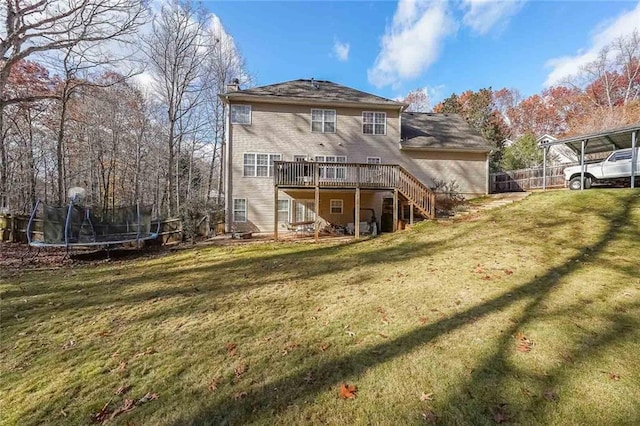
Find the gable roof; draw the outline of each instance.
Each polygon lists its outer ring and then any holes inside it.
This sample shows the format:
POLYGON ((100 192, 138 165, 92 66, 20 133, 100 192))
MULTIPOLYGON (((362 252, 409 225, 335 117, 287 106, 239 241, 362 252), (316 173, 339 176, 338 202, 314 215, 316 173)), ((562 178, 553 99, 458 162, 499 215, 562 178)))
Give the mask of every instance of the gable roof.
POLYGON ((372 105, 397 109, 406 105, 405 104, 325 80, 300 79, 280 83, 230 92, 221 95, 231 100, 261 100, 267 102, 288 102, 314 104, 345 104, 372 105))
POLYGON ((420 113, 408 112, 402 114, 401 137, 400 147, 404 150, 442 150, 488 152, 493 148, 489 143, 479 132, 474 129, 458 114, 440 113, 420 113))

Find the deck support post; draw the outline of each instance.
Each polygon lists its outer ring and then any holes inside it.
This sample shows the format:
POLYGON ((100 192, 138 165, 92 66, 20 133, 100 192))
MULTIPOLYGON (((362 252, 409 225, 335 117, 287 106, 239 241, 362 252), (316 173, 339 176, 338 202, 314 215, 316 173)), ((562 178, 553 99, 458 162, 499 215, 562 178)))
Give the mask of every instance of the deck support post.
POLYGON ((584 186, 585 166, 585 149, 586 141, 582 139, 581 144, 581 155, 580 159, 581 163, 581 190, 584 190, 584 186))
POLYGON ((354 220, 355 231, 354 232, 356 240, 360 238, 360 189, 358 185, 355 190, 355 206, 354 211, 355 215, 354 220))
POLYGON ((631 179, 630 184, 631 188, 635 188, 635 176, 637 172, 638 155, 637 144, 637 138, 638 132, 637 130, 632 133, 632 154, 631 179))
POLYGON ((543 191, 546 191, 547 177, 547 161, 548 147, 545 146, 543 149, 543 191))
POLYGON ((394 188, 393 205, 393 232, 396 232, 398 229, 398 190, 394 188))
POLYGON ((411 203, 408 205, 410 206, 409 219, 410 224, 413 225, 414 223, 414 205, 415 204, 411 203))
POLYGON ((320 217, 319 213, 320 193, 319 185, 317 183, 315 187, 314 208, 315 213, 314 232, 314 238, 315 242, 319 242, 319 223, 320 217))
POLYGON ((278 241, 278 196, 279 190, 278 185, 274 185, 274 233, 273 231, 275 241, 278 241))

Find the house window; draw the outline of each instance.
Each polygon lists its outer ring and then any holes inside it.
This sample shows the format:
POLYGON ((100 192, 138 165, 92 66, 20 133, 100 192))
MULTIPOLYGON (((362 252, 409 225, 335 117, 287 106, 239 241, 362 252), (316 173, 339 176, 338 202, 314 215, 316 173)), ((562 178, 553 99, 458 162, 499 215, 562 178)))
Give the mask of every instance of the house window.
POLYGON ((331 199, 330 202, 330 213, 333 214, 342 214, 343 212, 343 200, 341 199, 331 199))
MULTIPOLYGON (((320 168, 320 178, 328 180, 342 180, 346 179, 346 168, 338 166, 326 166, 320 168)), ((327 163, 346 163, 347 156, 316 156, 315 159, 316 162, 327 163)))
POLYGON ((278 221, 283 222, 288 221, 289 219, 289 214, 290 204, 289 200, 278 200, 278 221))
POLYGON ((230 111, 231 117, 231 123, 234 124, 251 125, 251 105, 231 105, 230 111))
POLYGON ((280 154, 270 154, 244 153, 244 165, 243 174, 247 177, 269 177, 273 176, 273 165, 274 161, 278 161, 282 158, 280 154))
POLYGON ((363 124, 363 134, 382 135, 386 135, 386 113, 374 112, 362 112, 363 124))
POLYGON ((314 210, 314 200, 295 200, 294 203, 295 206, 294 211, 294 222, 307 222, 314 221, 316 217, 314 210))
POLYGON ((331 110, 311 109, 311 128, 312 132, 325 133, 335 133, 336 129, 336 110, 331 110))
POLYGON ((294 159, 295 162, 300 162, 307 161, 307 156, 305 155, 294 155, 293 159, 294 159))
POLYGON ((381 158, 379 157, 367 157, 367 163, 370 164, 381 164, 381 158))
POLYGON ((233 222, 247 222, 247 199, 233 199, 233 222))

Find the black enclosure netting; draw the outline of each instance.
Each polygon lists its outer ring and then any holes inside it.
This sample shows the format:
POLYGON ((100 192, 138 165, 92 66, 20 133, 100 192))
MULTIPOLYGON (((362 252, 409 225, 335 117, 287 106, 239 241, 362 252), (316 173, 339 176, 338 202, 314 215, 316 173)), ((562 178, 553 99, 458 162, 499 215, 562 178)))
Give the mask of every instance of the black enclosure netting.
POLYGON ((114 243, 132 241, 139 239, 145 239, 151 236, 152 206, 135 206, 121 207, 104 210, 72 205, 65 207, 53 207, 44 205, 43 243, 52 245, 69 244, 114 243))

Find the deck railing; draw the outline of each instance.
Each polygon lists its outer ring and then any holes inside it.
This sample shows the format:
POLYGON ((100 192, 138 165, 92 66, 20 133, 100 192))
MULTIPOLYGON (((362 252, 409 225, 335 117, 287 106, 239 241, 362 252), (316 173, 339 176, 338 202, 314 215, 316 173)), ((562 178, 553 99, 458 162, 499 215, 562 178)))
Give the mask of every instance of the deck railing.
POLYGON ((396 190, 413 203, 426 215, 430 217, 435 217, 435 194, 425 185, 399 165, 385 164, 304 162, 275 161, 274 166, 274 182, 278 187, 299 188, 313 188, 317 186, 321 188, 362 188, 396 190))

